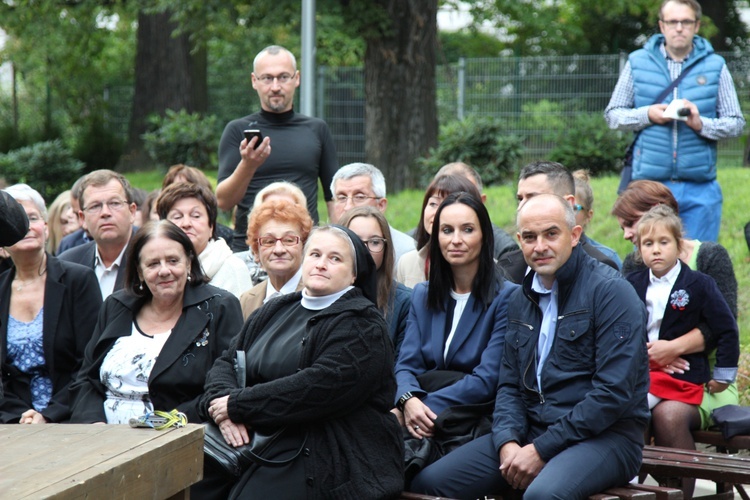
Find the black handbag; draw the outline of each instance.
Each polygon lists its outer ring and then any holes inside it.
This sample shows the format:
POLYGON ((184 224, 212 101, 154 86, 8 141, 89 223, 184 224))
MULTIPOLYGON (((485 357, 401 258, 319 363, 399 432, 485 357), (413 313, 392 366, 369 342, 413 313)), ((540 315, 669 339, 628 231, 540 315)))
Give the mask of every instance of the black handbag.
MULTIPOLYGON (((229 445, 224 438, 217 424, 212 421, 204 423, 204 453, 206 458, 211 460, 228 473, 234 476, 241 476, 252 463, 269 467, 278 467, 289 463, 298 457, 305 446, 306 436, 301 437, 295 434, 290 433, 283 427, 271 433, 265 433, 258 429, 254 429, 249 444, 236 447, 229 445), (274 459, 266 458, 271 451, 275 454, 274 459)), ((235 363, 235 371, 240 389, 245 387, 246 365, 245 351, 237 351, 235 363)))
POLYGON ((712 415, 715 424, 720 430, 724 439, 727 440, 737 435, 743 435, 750 434, 750 407, 746 407, 735 405, 727 405, 714 409, 712 415))
MULTIPOLYGON (((634 133, 634 136, 625 153, 623 161, 623 166, 621 172, 620 181, 618 186, 617 193, 619 196, 625 190, 632 179, 632 163, 635 144, 641 132, 640 130, 634 133)), ((655 100, 653 104, 661 103, 690 71, 694 66, 687 66, 680 74, 655 100)))

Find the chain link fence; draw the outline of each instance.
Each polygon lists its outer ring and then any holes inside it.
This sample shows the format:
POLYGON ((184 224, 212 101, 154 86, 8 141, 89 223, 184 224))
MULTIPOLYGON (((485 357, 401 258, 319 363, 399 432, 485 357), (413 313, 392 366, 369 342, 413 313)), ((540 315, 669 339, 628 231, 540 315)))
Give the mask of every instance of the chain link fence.
MULTIPOLYGON (((493 117, 504 121, 507 131, 525 138, 525 160, 544 158, 554 145, 552 138, 555 132, 565 127, 572 117, 582 113, 601 115, 602 127, 606 127, 603 113, 627 56, 621 55, 486 58, 462 59, 456 64, 439 66, 437 73, 437 102, 440 124, 472 115, 493 117)), ((336 142, 339 164, 364 160, 365 143, 364 130, 365 105, 363 69, 319 67, 316 85, 316 115, 326 120, 336 142)), ((212 67, 209 77, 209 113, 218 116, 221 123, 249 114, 259 108, 257 95, 251 86, 246 68, 229 71, 212 67)), ((133 92, 131 85, 108 88, 105 95, 110 105, 108 121, 113 130, 126 136, 133 92)), ((750 55, 723 54, 733 75, 744 113, 750 112, 750 55)), ((742 165, 746 136, 720 141, 719 150, 723 164, 742 165)))

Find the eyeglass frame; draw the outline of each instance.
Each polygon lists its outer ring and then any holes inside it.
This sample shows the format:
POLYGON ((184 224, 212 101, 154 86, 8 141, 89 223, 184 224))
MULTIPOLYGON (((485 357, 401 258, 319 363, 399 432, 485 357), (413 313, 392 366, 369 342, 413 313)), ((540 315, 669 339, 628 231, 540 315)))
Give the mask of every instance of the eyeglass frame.
POLYGON ((276 238, 272 236, 266 236, 257 238, 256 240, 259 246, 265 248, 272 248, 276 246, 277 242, 281 242, 282 246, 286 248, 293 247, 299 245, 301 240, 300 236, 294 235, 286 235, 280 238, 276 238), (288 245, 283 242, 284 238, 292 238, 296 240, 295 242, 288 245), (263 244, 262 241, 264 239, 269 240, 273 239, 274 240, 272 244, 268 245, 263 244))
POLYGON ((660 22, 665 23, 663 24, 671 29, 675 29, 679 25, 685 28, 693 28, 701 21, 697 19, 677 20, 666 20, 660 19, 660 22))
POLYGON ((373 238, 366 239, 362 239, 362 241, 365 245, 369 251, 376 253, 381 253, 385 249, 388 242, 388 239, 387 239, 383 237, 371 237, 373 238), (370 248, 370 242, 377 241, 382 241, 383 245, 382 249, 377 250, 370 248))
POLYGON ((100 213, 105 204, 110 211, 111 212, 118 212, 130 203, 126 200, 116 199, 112 199, 105 202, 96 202, 86 207, 80 209, 84 212, 92 215, 96 215, 100 213), (113 203, 116 206, 112 206, 113 203))
POLYGON ((368 199, 374 199, 378 200, 383 198, 382 197, 376 196, 370 196, 360 193, 354 195, 348 196, 340 195, 334 196, 333 203, 340 204, 345 204, 349 200, 351 200, 353 205, 360 206, 367 202, 368 199), (359 201, 356 200, 359 196, 359 201))
POLYGON ((288 83, 293 80, 297 73, 296 71, 294 74, 283 73, 279 75, 266 75, 256 76, 256 80, 263 85, 267 86, 271 86, 276 80, 281 85, 288 83))

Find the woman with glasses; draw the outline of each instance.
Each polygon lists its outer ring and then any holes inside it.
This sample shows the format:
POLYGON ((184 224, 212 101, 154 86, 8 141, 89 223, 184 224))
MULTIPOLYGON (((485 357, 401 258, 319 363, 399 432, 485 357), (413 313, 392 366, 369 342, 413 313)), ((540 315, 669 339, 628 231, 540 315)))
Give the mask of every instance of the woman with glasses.
POLYGON ((80 265, 59 260, 45 250, 48 227, 44 200, 38 192, 23 183, 6 188, 6 193, 21 204, 29 221, 29 228, 24 238, 6 249, 15 266, 0 275, 0 360, 2 364, 2 385, 0 389, 0 423, 18 423, 27 424, 68 422, 71 414, 71 399, 70 386, 77 375, 87 342, 91 338, 102 301, 98 283, 93 270, 80 265))
POLYGON ((497 273, 493 257, 494 241, 492 226, 488 212, 478 196, 463 191, 447 196, 436 211, 431 225, 429 282, 417 284, 413 292, 406 332, 395 369, 398 386, 394 412, 406 430, 407 450, 412 450, 417 459, 407 454, 407 478, 458 445, 490 431, 507 321, 507 307, 509 296, 519 286, 503 280, 497 273), (471 408, 469 417, 457 420, 463 425, 438 427, 437 420, 461 408, 471 408), (419 451, 425 438, 437 445, 432 451, 419 451), (452 447, 443 440, 458 428, 464 430, 457 436, 453 435, 452 447))
POLYGON ((391 244, 391 234, 388 222, 380 210, 371 206, 361 206, 350 209, 341 216, 340 224, 350 229, 360 237, 367 247, 375 263, 377 271, 377 305, 383 314, 389 326, 389 333, 394 346, 397 358, 406 328, 406 322, 411 301, 412 290, 393 279, 395 254, 391 244))
POLYGON ((240 298, 244 318, 246 319, 257 309, 274 297, 302 290, 301 271, 303 248, 313 224, 312 220, 305 206, 294 203, 287 199, 276 197, 264 202, 252 210, 248 224, 247 241, 255 257, 269 277, 244 293, 240 298))
POLYGON ((182 229, 190 239, 198 256, 202 270, 212 285, 226 290, 238 297, 252 286, 250 273, 245 263, 234 255, 226 241, 216 236, 218 211, 216 198, 212 191, 204 185, 191 183, 175 183, 163 189, 157 201, 157 212, 160 218, 169 220, 182 229))

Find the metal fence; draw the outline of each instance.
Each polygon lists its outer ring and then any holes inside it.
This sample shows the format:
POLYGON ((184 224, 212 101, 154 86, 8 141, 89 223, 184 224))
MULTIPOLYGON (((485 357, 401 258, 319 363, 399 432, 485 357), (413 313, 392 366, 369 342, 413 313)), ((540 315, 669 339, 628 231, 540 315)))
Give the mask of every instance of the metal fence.
MULTIPOLYGON (((509 132, 524 137, 525 159, 542 158, 553 148, 555 134, 565 129, 573 117, 586 113, 601 117, 602 128, 606 126, 602 115, 626 58, 625 54, 591 56, 517 57, 462 59, 458 64, 439 66, 437 73, 437 100, 439 120, 443 124, 472 115, 494 117, 503 120, 509 132)), ((363 72, 361 68, 342 68, 320 67, 316 87, 316 114, 327 121, 335 140, 340 164, 364 160, 365 141, 364 132, 365 101, 363 72)), ((259 109, 257 96, 250 86, 247 70, 223 71, 213 67, 209 76, 209 113, 218 116, 221 124, 259 109)), ((107 89, 110 107, 109 124, 126 134, 132 95, 132 87, 123 86, 107 89)), ((723 54, 733 75, 744 113, 750 112, 750 56, 723 54)), ((741 165, 746 138, 720 141, 719 151, 724 164, 741 165)))

